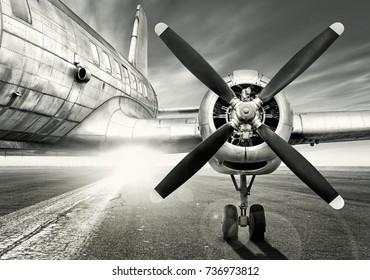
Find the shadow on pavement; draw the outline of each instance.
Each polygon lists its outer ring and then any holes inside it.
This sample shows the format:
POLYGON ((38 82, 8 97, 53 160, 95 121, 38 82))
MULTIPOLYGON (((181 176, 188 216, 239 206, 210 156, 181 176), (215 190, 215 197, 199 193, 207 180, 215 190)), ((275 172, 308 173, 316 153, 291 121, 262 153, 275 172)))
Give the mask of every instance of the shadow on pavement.
POLYGON ((242 243, 240 241, 236 240, 237 241, 227 241, 227 242, 232 249, 239 255, 241 259, 248 260, 286 260, 288 259, 285 255, 275 248, 270 245, 267 241, 256 242, 252 242, 263 252, 261 253, 254 253, 249 249, 242 243))

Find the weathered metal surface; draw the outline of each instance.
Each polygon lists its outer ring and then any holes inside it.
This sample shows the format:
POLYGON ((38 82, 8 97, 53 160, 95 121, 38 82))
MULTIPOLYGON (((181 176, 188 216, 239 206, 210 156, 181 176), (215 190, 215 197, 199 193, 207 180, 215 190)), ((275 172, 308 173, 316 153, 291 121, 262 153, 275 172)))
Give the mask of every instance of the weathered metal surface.
POLYGON ((0 133, 0 140, 25 141, 52 143, 59 141, 96 109, 110 99, 119 96, 129 96, 136 101, 137 109, 146 108, 146 117, 154 117, 157 113, 156 109, 157 101, 153 90, 146 78, 134 68, 107 42, 58 0, 44 1, 28 0, 31 18, 31 23, 26 22, 13 14, 10 0, 1 0, 1 27, 0 70, 0 133), (129 87, 130 81, 123 75, 119 76, 115 73, 108 73, 104 67, 93 63, 90 41, 96 45, 101 58, 103 52, 108 54, 111 65, 115 60, 123 72, 123 66, 146 86, 145 97, 142 88, 140 93, 129 87), (83 84, 76 81, 76 54, 79 59, 80 64, 92 72, 92 78, 89 83, 83 84))
POLYGON ((114 147, 124 144, 143 144, 147 146, 151 146, 167 152, 188 152, 197 144, 201 141, 201 139, 196 118, 154 119, 149 118, 150 114, 146 109, 140 108, 135 100, 127 97, 115 97, 105 103, 91 114, 80 124, 68 134, 60 144, 66 147, 71 147, 86 149, 94 148, 99 150, 99 148, 114 147), (138 118, 143 115, 145 118, 138 118))
MULTIPOLYGON (((226 142, 215 155, 213 159, 208 163, 217 171, 221 173, 238 175, 242 174, 246 175, 253 174, 264 174, 273 172, 280 165, 281 161, 277 158, 275 153, 263 142, 254 146, 239 146, 226 142)), ((208 91, 202 101, 199 111, 199 125, 203 140, 216 131, 214 119, 214 108, 219 97, 211 91, 208 91)), ((286 140, 289 139, 293 123, 293 112, 285 95, 281 92, 274 97, 280 112, 277 127, 275 131, 279 136, 286 140)), ((253 70, 238 70, 223 79, 231 86, 248 84, 263 87, 268 83, 269 79, 253 70)))
POLYGON ((355 111, 349 112, 328 112, 306 113, 295 114, 294 117, 293 129, 290 141, 291 144, 314 144, 330 142, 365 140, 370 140, 370 111, 355 111))

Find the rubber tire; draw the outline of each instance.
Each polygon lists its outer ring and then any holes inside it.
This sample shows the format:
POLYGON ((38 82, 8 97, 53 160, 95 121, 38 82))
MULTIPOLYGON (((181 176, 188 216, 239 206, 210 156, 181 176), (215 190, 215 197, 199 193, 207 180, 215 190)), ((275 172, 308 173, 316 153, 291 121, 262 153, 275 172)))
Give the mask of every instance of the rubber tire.
POLYGON ((259 242, 264 241, 264 234, 266 229, 266 225, 264 209, 262 205, 256 204, 255 204, 250 207, 249 222, 249 228, 250 240, 253 241, 259 242))
POLYGON ((224 240, 230 241, 234 241, 238 239, 238 212, 236 206, 229 204, 224 207, 224 212, 222 222, 222 228, 223 236, 224 240))

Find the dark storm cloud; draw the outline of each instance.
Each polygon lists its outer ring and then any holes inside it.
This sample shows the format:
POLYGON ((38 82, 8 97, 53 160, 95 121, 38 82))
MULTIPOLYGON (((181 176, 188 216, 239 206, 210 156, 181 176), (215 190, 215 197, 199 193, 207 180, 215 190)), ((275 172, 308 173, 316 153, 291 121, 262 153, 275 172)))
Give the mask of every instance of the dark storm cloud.
POLYGON ((164 107, 179 106, 198 106, 205 92, 206 88, 184 68, 156 36, 153 30, 156 23, 163 21, 169 25, 200 52, 223 77, 235 69, 255 69, 271 77, 304 45, 333 22, 340 21, 347 27, 342 37, 305 73, 289 86, 286 90, 295 111, 315 111, 368 109, 370 102, 370 33, 366 31, 370 24, 368 13, 370 5, 368 0, 349 1, 343 0, 318 1, 274 0, 252 0, 208 1, 154 0, 135 1, 131 0, 80 1, 64 0, 67 4, 123 54, 127 56, 134 12, 137 4, 142 4, 147 14, 149 26, 149 77, 158 94, 160 105, 164 107))

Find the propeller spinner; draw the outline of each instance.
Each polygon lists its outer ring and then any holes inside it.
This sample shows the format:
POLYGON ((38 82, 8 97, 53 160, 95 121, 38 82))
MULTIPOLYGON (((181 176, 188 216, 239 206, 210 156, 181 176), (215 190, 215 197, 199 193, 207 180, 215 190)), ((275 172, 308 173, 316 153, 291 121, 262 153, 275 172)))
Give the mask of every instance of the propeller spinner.
POLYGON ((206 164, 240 125, 249 124, 276 154, 302 181, 335 209, 341 209, 344 205, 344 200, 314 166, 307 161, 303 156, 267 126, 262 123, 258 116, 257 112, 264 102, 268 101, 289 84, 315 62, 344 31, 342 23, 334 23, 305 46, 284 65, 279 72, 275 75, 258 96, 252 101, 244 102, 235 97, 234 92, 205 59, 168 26, 160 22, 155 28, 157 34, 186 68, 204 84, 221 98, 228 102, 231 109, 235 111, 231 120, 220 128, 196 147, 178 164, 172 170, 158 185, 150 195, 153 202, 159 202, 178 188, 206 164))

